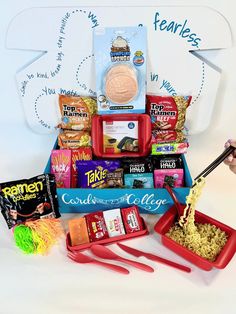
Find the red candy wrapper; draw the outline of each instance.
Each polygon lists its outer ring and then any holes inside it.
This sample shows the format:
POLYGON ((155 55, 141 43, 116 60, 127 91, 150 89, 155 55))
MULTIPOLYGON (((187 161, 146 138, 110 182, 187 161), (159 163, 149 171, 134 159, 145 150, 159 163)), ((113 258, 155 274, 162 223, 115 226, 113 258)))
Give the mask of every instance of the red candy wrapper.
POLYGON ((84 216, 86 220, 88 230, 90 241, 90 242, 94 242, 96 241, 105 239, 109 237, 105 222, 104 218, 103 213, 102 211, 99 211, 95 213, 88 214, 84 216))
POLYGON ((133 207, 123 208, 122 207, 121 212, 123 220, 123 221, 126 231, 127 234, 143 230, 143 224, 138 210, 137 206, 131 206, 133 207))
POLYGON ((182 130, 184 127, 186 112, 186 110, 190 103, 192 96, 165 96, 147 95, 147 113, 151 116, 152 129, 167 130, 182 130))
POLYGON ((71 188, 77 188, 78 186, 78 175, 76 167, 76 161, 79 160, 92 160, 92 151, 90 147, 84 147, 80 148, 71 150, 72 165, 71 170, 71 188))
POLYGON ((179 143, 185 142, 187 141, 185 136, 182 131, 170 130, 153 130, 152 133, 152 144, 164 143, 168 143, 172 142, 179 143))

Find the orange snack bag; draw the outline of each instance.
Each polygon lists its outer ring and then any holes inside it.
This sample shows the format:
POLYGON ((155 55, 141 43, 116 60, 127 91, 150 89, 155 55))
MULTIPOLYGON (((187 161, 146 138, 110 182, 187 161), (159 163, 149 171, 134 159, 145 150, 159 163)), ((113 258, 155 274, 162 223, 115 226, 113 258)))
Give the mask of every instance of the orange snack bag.
POLYGON ((61 115, 61 124, 58 126, 63 129, 76 130, 91 130, 91 123, 92 115, 96 112, 96 108, 97 104, 95 99, 91 97, 79 97, 71 96, 59 95, 59 104, 61 115))
POLYGON ((88 243, 90 242, 88 234, 87 226, 85 217, 81 217, 81 218, 69 220, 68 225, 69 223, 69 234, 70 232, 71 245, 74 246, 83 244, 88 243))

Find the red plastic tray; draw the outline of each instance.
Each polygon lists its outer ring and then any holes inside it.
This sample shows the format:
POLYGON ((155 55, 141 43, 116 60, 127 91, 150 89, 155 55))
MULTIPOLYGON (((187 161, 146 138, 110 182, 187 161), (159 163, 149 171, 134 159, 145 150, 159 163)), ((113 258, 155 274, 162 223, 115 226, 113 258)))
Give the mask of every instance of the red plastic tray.
MULTIPOLYGON (((215 268, 224 269, 233 257, 235 253, 236 249, 236 230, 200 212, 195 211, 195 221, 199 223, 208 223, 213 224, 217 227, 226 232, 229 238, 227 242, 215 261, 213 262, 203 258, 179 244, 165 235, 173 224, 177 221, 177 214, 176 207, 172 206, 159 220, 156 224, 154 228, 155 232, 161 235, 161 239, 163 244, 171 250, 197 266, 202 269, 208 271, 215 267, 215 268)), ((182 211, 185 205, 181 204, 182 211)))
POLYGON ((143 230, 115 237, 113 237, 105 239, 98 241, 88 243, 76 246, 72 246, 71 244, 70 235, 71 234, 67 233, 66 240, 66 245, 68 250, 71 251, 78 251, 87 249, 91 247, 92 245, 97 244, 110 244, 121 241, 126 240, 133 238, 142 236, 150 234, 149 233, 147 227, 142 217, 141 217, 143 225, 143 230))
POLYGON ((146 156, 150 153, 151 149, 151 122, 150 117, 146 114, 116 114, 112 115, 95 115, 92 120, 92 146, 93 152, 97 157, 108 158, 136 157, 146 156), (133 152, 109 153, 103 153, 103 121, 130 121, 128 120, 138 121, 138 123, 139 152, 133 152))

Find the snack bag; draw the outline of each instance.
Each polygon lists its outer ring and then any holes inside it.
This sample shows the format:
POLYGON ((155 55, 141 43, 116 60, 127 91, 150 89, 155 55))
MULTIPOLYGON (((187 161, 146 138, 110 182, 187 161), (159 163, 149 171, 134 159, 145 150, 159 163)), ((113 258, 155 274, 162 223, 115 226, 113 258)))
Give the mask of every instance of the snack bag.
POLYGON ((154 187, 153 174, 153 168, 152 163, 150 158, 145 158, 147 159, 124 159, 122 162, 122 166, 124 170, 124 183, 126 188, 152 188, 154 187))
POLYGON ((96 64, 96 78, 97 94, 98 114, 135 113, 145 113, 146 73, 146 36, 146 27, 119 27, 115 28, 109 27, 105 28, 98 28, 94 29, 94 47, 96 64))
POLYGON ((71 96, 59 95, 59 104, 61 115, 61 124, 59 125, 62 129, 79 130, 79 131, 84 130, 91 130, 91 120, 92 116, 96 113, 96 107, 97 107, 95 98, 89 97, 79 97, 71 96))
POLYGON ((65 130, 59 134, 58 137, 58 144, 61 149, 76 149, 82 147, 86 147, 91 146, 91 137, 89 132, 85 131, 77 131, 65 130))
POLYGON ((57 198, 56 189, 55 177, 51 174, 44 174, 37 176, 30 179, 26 179, 3 183, 0 184, 0 205, 1 211, 8 225, 9 229, 13 227, 17 224, 24 222, 28 220, 36 219, 51 218, 56 218, 60 217, 57 198))
POLYGON ((107 173, 109 172, 113 172, 120 168, 120 161, 112 160, 113 161, 105 160, 88 160, 86 161, 76 161, 76 165, 78 173, 78 187, 83 188, 103 188, 108 187, 107 180, 107 173))
POLYGON ((150 115, 152 124, 152 129, 167 130, 183 130, 184 126, 187 108, 190 104, 192 96, 165 96, 147 95, 147 113, 150 115))
POLYGON ((79 160, 92 160, 92 151, 90 147, 83 147, 76 149, 72 149, 71 152, 72 167, 71 168, 71 188, 77 188, 78 184, 78 174, 76 166, 76 161, 79 160))
POLYGON ((180 187, 184 186, 184 171, 181 156, 179 155, 174 155, 170 156, 162 156, 153 158, 154 170, 154 180, 155 188, 163 188, 163 185, 166 184, 173 188, 176 187, 180 187))
POLYGON ((51 170, 50 172, 55 175, 56 184, 57 188, 70 188, 71 176, 71 150, 53 150, 51 153, 51 170))

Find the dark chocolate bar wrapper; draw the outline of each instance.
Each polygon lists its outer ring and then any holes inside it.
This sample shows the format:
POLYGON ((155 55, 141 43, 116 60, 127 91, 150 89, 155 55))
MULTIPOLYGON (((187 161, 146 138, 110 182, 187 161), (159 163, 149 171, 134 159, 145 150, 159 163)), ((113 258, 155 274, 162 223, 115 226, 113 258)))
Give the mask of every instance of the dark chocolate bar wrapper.
POLYGON ((181 155, 175 154, 177 155, 164 155, 152 157, 154 168, 155 169, 183 169, 183 164, 182 160, 181 155))
POLYGON ((26 220, 48 218, 56 218, 61 217, 58 208, 58 203, 56 189, 55 176, 51 174, 43 174, 32 178, 2 183, 0 185, 0 207, 2 214, 6 221, 9 229, 13 227, 17 224, 22 223, 26 220))

